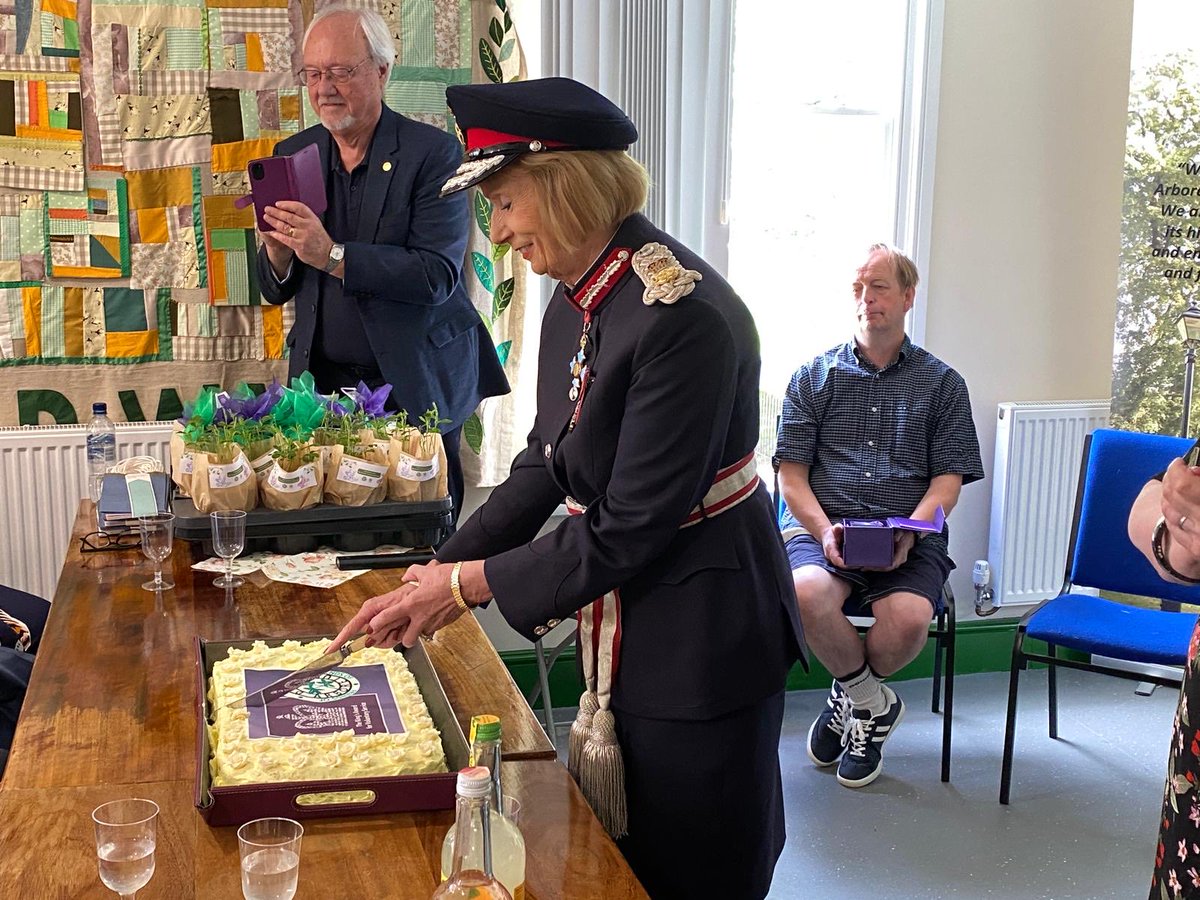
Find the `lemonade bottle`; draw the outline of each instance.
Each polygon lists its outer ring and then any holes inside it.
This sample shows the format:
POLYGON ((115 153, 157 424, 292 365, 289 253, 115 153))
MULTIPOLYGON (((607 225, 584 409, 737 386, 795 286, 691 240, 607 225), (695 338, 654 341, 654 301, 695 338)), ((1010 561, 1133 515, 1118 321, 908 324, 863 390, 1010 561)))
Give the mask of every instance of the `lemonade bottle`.
POLYGON ((434 892, 433 898, 471 898, 475 900, 513 900, 512 895, 493 874, 490 823, 491 776, 488 768, 476 766, 459 771, 457 782, 456 818, 454 827, 455 845, 449 876, 434 892))
MULTIPOLYGON (((491 842, 493 871, 515 900, 524 900, 526 851, 523 837, 515 821, 504 815, 505 803, 500 777, 501 765, 501 724, 498 717, 491 715, 480 715, 472 718, 470 732, 471 750, 470 765, 488 768, 491 774, 489 826, 491 842)), ((441 865, 441 878, 446 880, 451 872, 456 843, 456 828, 451 828, 443 842, 441 865)))

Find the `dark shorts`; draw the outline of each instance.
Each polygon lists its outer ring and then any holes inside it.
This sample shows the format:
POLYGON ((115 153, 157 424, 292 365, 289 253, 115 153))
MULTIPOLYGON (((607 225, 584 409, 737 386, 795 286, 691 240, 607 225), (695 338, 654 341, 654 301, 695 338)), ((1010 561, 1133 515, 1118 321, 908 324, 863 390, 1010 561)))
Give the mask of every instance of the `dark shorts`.
POLYGON ((917 541, 904 564, 892 571, 868 571, 837 568, 827 559, 819 542, 809 534, 799 534, 789 540, 786 545, 792 571, 805 566, 818 566, 850 584, 851 590, 842 610, 848 615, 870 615, 869 607, 872 602, 891 593, 904 592, 916 594, 930 601, 935 615, 944 609, 943 586, 954 564, 936 540, 917 541))

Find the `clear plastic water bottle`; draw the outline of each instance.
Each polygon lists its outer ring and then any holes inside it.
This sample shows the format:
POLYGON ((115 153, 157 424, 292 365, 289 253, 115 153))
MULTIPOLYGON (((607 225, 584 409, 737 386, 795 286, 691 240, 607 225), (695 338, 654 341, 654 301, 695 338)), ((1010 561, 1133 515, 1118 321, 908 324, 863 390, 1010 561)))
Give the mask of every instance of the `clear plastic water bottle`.
POLYGON ((99 501, 104 475, 116 460, 116 435, 114 423, 108 418, 106 403, 98 402, 92 404, 92 416, 87 425, 86 449, 89 495, 93 502, 99 501))

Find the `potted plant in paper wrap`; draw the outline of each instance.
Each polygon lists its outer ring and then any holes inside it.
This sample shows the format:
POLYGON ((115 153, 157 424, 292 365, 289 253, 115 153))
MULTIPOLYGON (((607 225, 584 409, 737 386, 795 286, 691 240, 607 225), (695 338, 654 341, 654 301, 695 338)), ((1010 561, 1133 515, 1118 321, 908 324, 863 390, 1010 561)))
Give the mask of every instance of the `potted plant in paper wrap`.
POLYGON ((419 429, 406 426, 397 430, 389 449, 389 498, 398 500, 425 501, 442 499, 449 495, 446 456, 440 428, 450 420, 440 419, 435 405, 421 416, 419 429))
MULTIPOLYGON (((192 452, 193 464, 191 490, 194 505, 199 512, 205 513, 217 510, 252 510, 258 505, 258 484, 243 445, 251 439, 244 422, 236 419, 230 422, 214 423, 204 430, 199 439, 186 446, 192 452)), ((258 426, 256 422, 252 428, 256 431, 258 426)))
POLYGON ((212 424, 216 406, 217 389, 213 387, 203 387, 194 402, 185 407, 184 415, 174 423, 169 445, 172 479, 183 495, 191 495, 194 465, 194 455, 190 447, 194 447, 206 430, 212 424))
POLYGON ((235 433, 235 440, 243 446, 252 468, 260 482, 266 475, 273 461, 274 440, 277 430, 273 423, 273 413, 283 395, 284 387, 276 380, 261 394, 256 394, 243 382, 232 394, 217 394, 217 409, 213 419, 226 423, 242 423, 235 433))
POLYGON ((323 395, 316 391, 311 373, 305 372, 292 380, 290 387, 283 390, 283 395, 272 418, 288 436, 297 440, 307 440, 320 455, 322 468, 325 473, 330 472, 330 456, 338 438, 338 428, 341 419, 354 405, 350 399, 323 395))
MULTIPOLYGON (((388 461, 386 446, 375 440, 373 431, 364 428, 366 419, 361 412, 345 412, 335 424, 327 418, 325 427, 335 436, 336 441, 330 454, 325 485, 324 501, 344 506, 364 506, 380 502, 386 498, 388 461)), ((329 412, 336 416, 336 411, 332 407, 329 412)))
POLYGON ((322 501, 325 476, 321 454, 306 440, 297 440, 278 430, 276 435, 271 464, 258 485, 264 508, 275 510, 309 509, 322 501))

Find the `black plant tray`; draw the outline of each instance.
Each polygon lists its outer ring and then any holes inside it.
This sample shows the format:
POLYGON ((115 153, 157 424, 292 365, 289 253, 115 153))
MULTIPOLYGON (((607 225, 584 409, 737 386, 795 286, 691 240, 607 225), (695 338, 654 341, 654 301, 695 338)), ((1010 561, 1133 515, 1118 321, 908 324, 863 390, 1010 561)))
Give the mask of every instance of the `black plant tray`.
MULTIPOLYGON (((412 502, 391 501, 360 507, 321 504, 306 510, 279 511, 262 508, 247 513, 245 552, 265 551, 290 554, 305 552, 323 545, 350 552, 362 552, 383 544, 395 544, 414 547, 437 546, 449 535, 451 523, 451 501, 448 497, 440 500, 412 502)), ((177 497, 173 501, 176 538, 202 543, 204 554, 213 555, 209 514, 198 512, 189 498, 177 497)))

